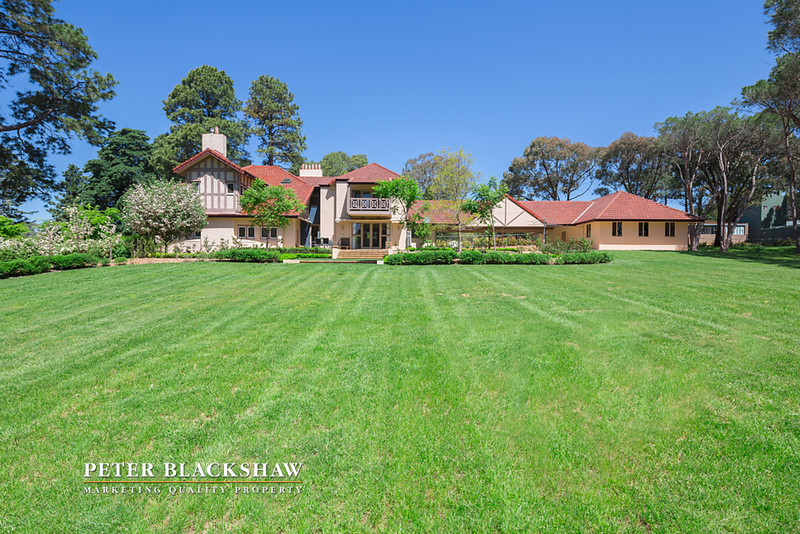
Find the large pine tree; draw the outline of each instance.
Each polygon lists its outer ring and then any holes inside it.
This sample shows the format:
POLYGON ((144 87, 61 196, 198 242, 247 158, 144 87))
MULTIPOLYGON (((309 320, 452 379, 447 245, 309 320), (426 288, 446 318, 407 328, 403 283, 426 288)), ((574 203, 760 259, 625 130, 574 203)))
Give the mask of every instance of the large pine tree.
POLYGON ((227 136, 228 158, 239 165, 248 165, 250 161, 246 146, 250 135, 248 123, 240 117, 242 102, 236 98, 232 80, 226 73, 211 66, 205 65, 192 70, 170 93, 164 103, 164 109, 169 120, 173 123, 169 133, 160 135, 155 139, 151 164, 159 175, 165 177, 171 176, 173 167, 201 150, 201 135, 210 132, 216 127, 227 136))
POLYGON ((287 166, 297 168, 303 161, 302 152, 307 148, 305 136, 301 135, 302 122, 298 113, 299 107, 294 101, 294 96, 288 89, 287 85, 276 78, 263 75, 252 82, 249 98, 245 107, 245 113, 253 122, 253 132, 259 139, 258 153, 264 156, 264 164, 271 165, 282 163, 287 166))

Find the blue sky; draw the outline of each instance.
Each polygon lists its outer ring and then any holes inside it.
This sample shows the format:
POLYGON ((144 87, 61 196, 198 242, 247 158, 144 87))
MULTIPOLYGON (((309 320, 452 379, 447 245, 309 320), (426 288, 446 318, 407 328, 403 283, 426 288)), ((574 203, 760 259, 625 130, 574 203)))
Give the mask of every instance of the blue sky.
MULTIPOLYGON (((265 73, 286 82, 298 102, 308 144, 307 158, 316 159, 331 151, 367 154, 368 158, 400 173, 406 160, 421 153, 462 146, 474 155, 476 171, 499 178, 534 136, 560 136, 603 147, 626 131, 651 136, 654 123, 671 116, 722 106, 739 96, 741 87, 767 76, 773 58, 765 49, 767 26, 760 1, 722 0, 625 1, 431 2, 386 2, 150 1, 66 0, 56 3, 57 15, 84 30, 99 56, 96 69, 113 74, 119 82, 116 99, 102 105, 102 112, 122 127, 141 129, 153 137, 169 129, 161 102, 188 71, 205 63, 223 70, 233 79, 239 100, 246 100, 251 81, 265 73)), ((96 148, 75 141, 72 155, 52 159, 60 172, 71 162, 82 165, 96 154, 96 148)), ((42 210, 42 202, 32 202, 25 209, 42 210)))

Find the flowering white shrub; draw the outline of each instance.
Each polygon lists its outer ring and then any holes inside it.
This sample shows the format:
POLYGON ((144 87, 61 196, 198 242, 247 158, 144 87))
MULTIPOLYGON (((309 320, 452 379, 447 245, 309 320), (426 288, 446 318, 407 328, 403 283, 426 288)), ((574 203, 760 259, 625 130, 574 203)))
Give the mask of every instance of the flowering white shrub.
POLYGON ((148 184, 136 184, 127 191, 122 200, 123 208, 122 218, 133 233, 159 241, 165 250, 170 242, 190 235, 204 227, 206 223, 205 211, 195 190, 185 184, 161 181, 148 184))
POLYGON ((51 222, 46 224, 31 237, 8 239, 0 238, 0 261, 18 258, 25 258, 36 255, 43 255, 48 256, 60 254, 69 254, 78 252, 89 253, 102 257, 108 255, 112 247, 120 242, 121 236, 116 233, 116 227, 110 219, 101 212, 73 207, 67 209, 67 222, 51 222))

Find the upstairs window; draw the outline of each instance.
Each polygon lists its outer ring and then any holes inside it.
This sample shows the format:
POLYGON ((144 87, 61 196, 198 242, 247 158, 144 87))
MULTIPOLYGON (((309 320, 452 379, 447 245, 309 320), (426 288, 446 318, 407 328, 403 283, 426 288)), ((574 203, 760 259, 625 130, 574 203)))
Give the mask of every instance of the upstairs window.
POLYGON ((622 222, 612 222, 612 236, 622 237, 622 222))
POLYGON ((665 225, 665 237, 674 237, 675 235, 675 223, 673 222, 666 222, 665 225))
POLYGON ((236 186, 235 182, 226 182, 227 192, 227 194, 234 194, 236 186))
POLYGON ((638 235, 641 237, 648 237, 649 235, 649 222, 639 222, 639 228, 638 235))

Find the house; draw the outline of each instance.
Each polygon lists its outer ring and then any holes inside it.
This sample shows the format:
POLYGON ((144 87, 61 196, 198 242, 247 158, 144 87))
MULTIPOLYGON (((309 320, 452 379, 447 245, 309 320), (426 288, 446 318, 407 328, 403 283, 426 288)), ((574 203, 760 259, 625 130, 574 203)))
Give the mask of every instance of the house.
POLYGON ((319 164, 303 165, 298 177, 279 167, 252 165, 241 167, 227 159, 227 138, 215 129, 214 133, 202 134, 202 151, 176 166, 173 171, 197 189, 208 217, 208 225, 199 232, 176 243, 183 249, 198 250, 206 246, 215 247, 237 241, 243 246, 281 246, 285 247, 329 245, 338 249, 376 249, 384 251, 405 248, 406 232, 393 202, 388 199, 374 198, 372 191, 375 183, 391 180, 400 175, 375 163, 360 168, 341 176, 324 177, 319 164), (261 180, 267 183, 292 189, 306 208, 304 212, 287 214, 290 220, 289 224, 282 228, 259 227, 242 211, 239 202, 240 195, 251 186, 254 180, 261 180))
MULTIPOLYGON (((783 193, 766 196, 759 202, 752 205, 746 210, 741 219, 741 223, 747 224, 747 239, 756 242, 766 243, 789 239, 793 239, 793 223, 791 215, 791 202, 790 195, 783 193)), ((797 223, 800 224, 800 218, 797 223)))
MULTIPOLYGON (((319 164, 303 165, 298 177, 279 167, 252 165, 241 167, 227 159, 227 139, 216 131, 202 136, 202 150, 173 169, 197 189, 208 217, 208 225, 199 232, 176 243, 183 249, 194 250, 237 242, 242 246, 331 246, 335 257, 343 251, 357 250, 377 256, 406 248, 412 241, 403 226, 396 201, 374 197, 374 184, 396 178, 398 174, 374 162, 341 176, 324 177, 319 164), (302 213, 289 213, 289 225, 282 228, 258 227, 241 209, 238 198, 255 180, 292 189, 306 208, 302 213)), ((500 235, 542 236, 561 239, 584 238, 593 240, 593 248, 603 250, 684 250, 688 247, 688 225, 700 223, 703 219, 665 205, 624 192, 615 192, 592 201, 519 201, 508 196, 493 210, 495 229, 500 235)), ((422 210, 422 202, 413 208, 430 222, 452 227, 456 225, 455 203, 444 201, 426 202, 428 209, 422 210)), ((461 217, 462 225, 472 232, 485 232, 485 225, 466 215, 461 217)))
MULTIPOLYGON (((679 210, 623 191, 619 191, 594 200, 580 201, 521 201, 508 196, 494 209, 494 223, 496 233, 501 236, 538 236, 547 239, 558 238, 565 241, 571 239, 584 238, 592 240, 594 249, 603 250, 687 250, 689 225, 702 222, 703 218, 691 215, 679 210)), ((426 218, 432 223, 445 227, 445 235, 452 236, 455 225, 455 205, 447 206, 438 201, 433 210, 422 210, 422 202, 414 208, 425 217, 430 212, 434 216, 426 218)), ((463 223, 467 231, 486 231, 473 220, 463 223)))

